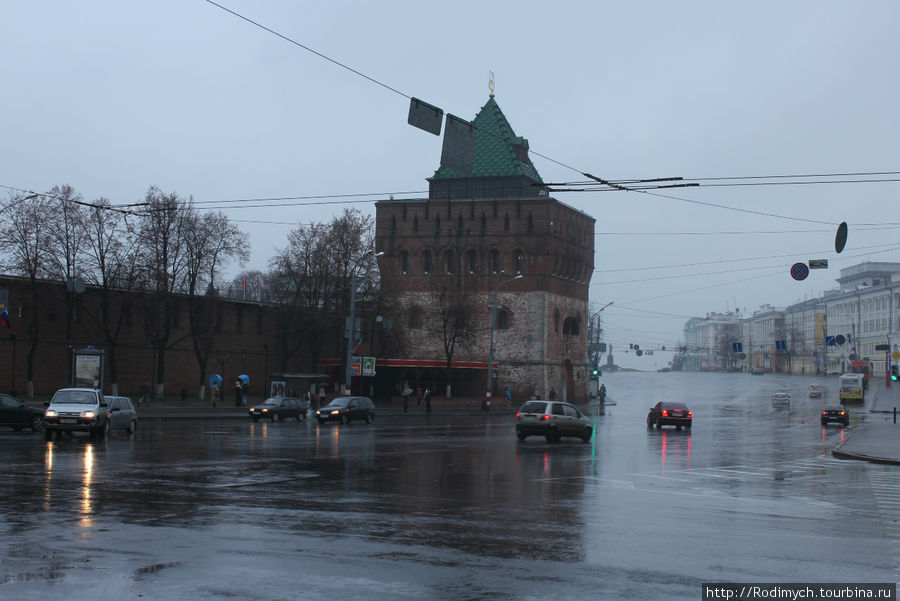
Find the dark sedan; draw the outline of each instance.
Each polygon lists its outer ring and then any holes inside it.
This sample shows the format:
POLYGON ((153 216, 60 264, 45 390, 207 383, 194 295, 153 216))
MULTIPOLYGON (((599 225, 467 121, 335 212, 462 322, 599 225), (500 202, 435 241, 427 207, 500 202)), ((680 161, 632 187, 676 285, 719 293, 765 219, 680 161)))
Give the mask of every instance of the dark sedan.
POLYGON ((294 417, 298 422, 305 421, 308 406, 299 399, 292 397, 273 397, 268 399, 261 404, 250 408, 248 412, 252 420, 256 422, 260 419, 268 419, 275 422, 294 417))
POLYGON ((358 420, 363 420, 368 424, 375 420, 375 408, 373 402, 368 397, 354 396, 344 396, 335 398, 327 405, 321 408, 316 411, 316 417, 319 423, 323 424, 327 421, 337 421, 344 424, 348 424, 355 419, 358 420))
POLYGON ((0 426, 9 426, 18 431, 25 427, 29 428, 33 431, 39 431, 43 429, 44 425, 44 410, 39 408, 33 407, 27 405, 17 398, 7 394, 0 394, 0 426))
POLYGON ((833 421, 839 422, 845 426, 849 426, 849 413, 843 405, 838 404, 834 404, 823 407, 820 420, 823 426, 833 421))
POLYGON ((678 402, 658 402, 655 406, 651 407, 647 417, 647 427, 660 429, 663 425, 674 425, 679 431, 683 427, 690 430, 692 426, 692 413, 684 403, 678 402))

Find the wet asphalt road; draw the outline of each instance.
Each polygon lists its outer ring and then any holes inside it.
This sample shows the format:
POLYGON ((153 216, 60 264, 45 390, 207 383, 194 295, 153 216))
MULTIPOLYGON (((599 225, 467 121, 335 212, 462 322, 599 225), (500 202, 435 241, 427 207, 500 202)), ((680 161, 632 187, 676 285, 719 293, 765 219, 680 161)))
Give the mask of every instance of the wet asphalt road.
MULTIPOLYGON (((842 427, 818 425, 819 399, 807 399, 806 386, 816 378, 711 374, 605 374, 603 380, 617 404, 596 419, 596 435, 588 445, 574 439, 552 445, 535 436, 520 444, 514 434, 511 415, 379 417, 374 424, 256 423, 232 420, 142 422, 135 436, 115 431, 107 442, 93 442, 80 435, 47 443, 40 434, 0 431, 2 514, 0 599, 164 599, 699 599, 701 582, 897 582, 900 545, 897 468, 831 458, 830 451, 847 434, 842 427), (695 412, 692 432, 646 430, 646 411, 656 400, 684 400, 695 412), (792 392, 792 409, 772 409, 769 395, 778 389, 792 392)), ((827 403, 836 392, 836 380, 825 380, 827 403)))

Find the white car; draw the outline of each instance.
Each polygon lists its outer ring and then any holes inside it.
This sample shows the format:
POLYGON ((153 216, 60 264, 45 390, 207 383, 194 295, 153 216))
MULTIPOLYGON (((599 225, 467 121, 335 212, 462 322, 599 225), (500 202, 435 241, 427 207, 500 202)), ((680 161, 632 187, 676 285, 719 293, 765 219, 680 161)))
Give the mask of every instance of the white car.
POLYGON ((773 406, 778 405, 790 405, 791 398, 789 393, 785 392, 775 392, 771 398, 773 406))

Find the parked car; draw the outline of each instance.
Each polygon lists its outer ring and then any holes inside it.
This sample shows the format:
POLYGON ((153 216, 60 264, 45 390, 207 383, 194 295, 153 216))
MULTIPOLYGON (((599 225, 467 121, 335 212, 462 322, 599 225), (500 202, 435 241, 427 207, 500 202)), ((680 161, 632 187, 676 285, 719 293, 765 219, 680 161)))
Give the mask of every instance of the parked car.
POLYGON ((821 425, 826 426, 829 422, 836 421, 841 423, 845 426, 849 426, 849 413, 843 405, 837 404, 833 404, 824 407, 821 413, 821 425))
POLYGON ((810 384, 808 387, 808 394, 810 398, 818 398, 822 396, 823 388, 820 384, 810 384))
POLYGON ((674 425, 678 431, 683 428, 692 429, 692 413, 683 402, 660 401, 654 406, 650 408, 647 418, 647 427, 660 429, 664 425, 674 425))
POLYGON ((130 398, 122 396, 110 396, 106 398, 108 404, 107 409, 107 415, 110 425, 110 430, 122 429, 130 434, 134 433, 137 427, 137 412, 130 398))
POLYGON ((344 396, 335 398, 325 406, 320 408, 316 412, 316 418, 321 425, 328 421, 338 421, 344 424, 348 424, 355 419, 363 419, 367 424, 373 422, 375 418, 375 408, 373 403, 370 398, 362 396, 344 396))
POLYGON ((299 399, 294 397, 285 397, 276 396, 267 399, 262 403, 249 409, 249 415, 254 423, 263 418, 269 419, 273 422, 277 422, 289 418, 295 418, 298 422, 305 421, 308 408, 308 402, 303 402, 299 399))
POLYGON ((544 400, 530 400, 522 405, 516 415, 516 432, 519 440, 524 441, 530 435, 542 435, 549 442, 557 442, 563 437, 578 437, 585 443, 589 442, 593 434, 593 424, 590 418, 581 413, 576 407, 564 402, 544 400))
POLYGON ((771 400, 773 406, 780 405, 790 405, 791 398, 789 393, 785 392, 777 392, 772 395, 771 400))
POLYGON ((93 388, 85 388, 74 387, 59 389, 48 403, 44 415, 44 428, 46 439, 51 440, 56 432, 65 432, 84 431, 89 433, 91 438, 102 439, 108 435, 110 426, 107 409, 108 404, 101 391, 93 388))
POLYGON ((9 426, 18 431, 25 427, 29 428, 34 432, 42 430, 44 426, 44 410, 39 408, 29 406, 14 396, 6 394, 0 394, 0 426, 9 426))

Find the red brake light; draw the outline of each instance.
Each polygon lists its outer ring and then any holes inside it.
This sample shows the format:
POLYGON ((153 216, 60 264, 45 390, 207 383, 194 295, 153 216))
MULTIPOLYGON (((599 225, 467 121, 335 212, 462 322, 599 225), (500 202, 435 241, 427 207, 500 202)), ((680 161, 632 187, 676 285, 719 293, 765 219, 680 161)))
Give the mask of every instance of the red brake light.
POLYGON ((662 411, 662 416, 664 417, 668 417, 668 410, 664 409, 662 411))
POLYGON ((828 412, 824 410, 822 411, 822 415, 827 415, 828 412))
POLYGON ((549 421, 550 417, 548 416, 550 415, 544 414, 541 419, 545 421, 549 421))
POLYGON ((689 411, 687 413, 687 418, 692 418, 692 413, 693 412, 689 411))
POLYGON ((521 419, 521 413, 516 413, 516 419, 521 419))

